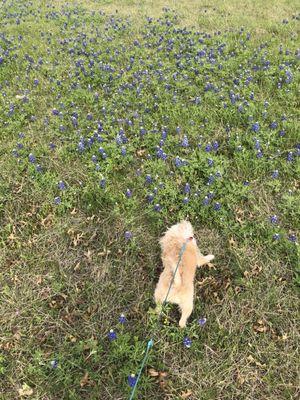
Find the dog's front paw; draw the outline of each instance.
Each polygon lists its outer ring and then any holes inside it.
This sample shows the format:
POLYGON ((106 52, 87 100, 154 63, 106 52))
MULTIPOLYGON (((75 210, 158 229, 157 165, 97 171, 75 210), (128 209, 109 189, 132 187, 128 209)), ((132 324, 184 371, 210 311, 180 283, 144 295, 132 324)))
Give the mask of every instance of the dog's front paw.
POLYGON ((205 256, 205 258, 207 261, 208 262, 212 261, 215 257, 214 255, 209 255, 205 256))
POLYGON ((186 326, 186 321, 180 320, 179 323, 180 328, 185 328, 186 326))

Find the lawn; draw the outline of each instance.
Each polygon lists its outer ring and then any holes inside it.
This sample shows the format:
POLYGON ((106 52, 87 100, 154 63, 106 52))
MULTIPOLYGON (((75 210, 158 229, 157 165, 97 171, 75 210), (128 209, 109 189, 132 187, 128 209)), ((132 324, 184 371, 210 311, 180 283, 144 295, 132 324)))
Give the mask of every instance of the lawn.
POLYGON ((300 151, 299 118, 299 12, 296 0, 234 1, 112 1, 1 1, 0 8, 0 400, 30 399, 35 400, 82 399, 127 400, 143 358, 148 340, 154 341, 134 399, 244 400, 299 399, 299 290, 300 280, 299 245, 300 197, 299 193, 300 151), (202 253, 215 255, 214 263, 197 270, 195 307, 185 330, 178 327, 179 313, 175 306, 168 304, 159 325, 154 310, 153 292, 161 270, 159 239, 167 227, 183 219, 191 220, 202 253))

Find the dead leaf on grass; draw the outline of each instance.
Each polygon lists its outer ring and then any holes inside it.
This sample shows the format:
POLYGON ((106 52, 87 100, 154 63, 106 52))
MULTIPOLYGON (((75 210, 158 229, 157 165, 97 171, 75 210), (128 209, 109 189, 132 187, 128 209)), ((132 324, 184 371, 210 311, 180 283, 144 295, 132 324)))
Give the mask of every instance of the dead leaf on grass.
POLYGON ((80 381, 80 387, 84 387, 84 386, 88 385, 89 381, 89 376, 88 372, 86 372, 83 377, 80 381))
POLYGON ((33 390, 30 386, 25 383, 24 383, 22 387, 18 391, 20 397, 27 397, 32 395, 33 394, 33 390))
POLYGON ((268 328, 264 321, 262 320, 258 320, 256 326, 255 324, 253 328, 255 332, 259 333, 263 333, 267 331, 268 329, 268 328))
POLYGON ((193 392, 191 390, 187 390, 189 391, 183 392, 181 394, 182 399, 186 399, 192 396, 193 392))

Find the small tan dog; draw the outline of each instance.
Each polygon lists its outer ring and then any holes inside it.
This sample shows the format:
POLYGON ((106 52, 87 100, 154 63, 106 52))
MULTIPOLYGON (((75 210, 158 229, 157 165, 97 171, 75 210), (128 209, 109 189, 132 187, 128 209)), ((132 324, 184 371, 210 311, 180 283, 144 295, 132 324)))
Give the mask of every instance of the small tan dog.
POLYGON ((161 274, 155 290, 155 301, 158 306, 163 303, 167 294, 169 287, 174 275, 179 258, 180 251, 184 243, 186 243, 186 248, 182 255, 181 261, 174 278, 168 297, 167 301, 173 303, 178 304, 181 310, 181 318, 178 325, 182 328, 185 327, 187 320, 191 314, 193 309, 194 287, 194 278, 197 266, 201 266, 208 263, 214 259, 214 255, 203 256, 200 251, 197 245, 192 226, 189 221, 183 221, 169 228, 164 236, 160 240, 162 251, 162 258, 164 269, 161 274))

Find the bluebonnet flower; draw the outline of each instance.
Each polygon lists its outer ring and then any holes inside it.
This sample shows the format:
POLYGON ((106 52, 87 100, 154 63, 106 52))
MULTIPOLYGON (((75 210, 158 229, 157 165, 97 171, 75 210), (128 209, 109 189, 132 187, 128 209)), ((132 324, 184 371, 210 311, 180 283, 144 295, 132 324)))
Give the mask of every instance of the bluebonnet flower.
POLYGON ((54 359, 56 360, 52 360, 50 363, 51 368, 56 369, 58 366, 58 360, 54 359))
POLYGON ((92 160, 95 164, 97 161, 97 156, 96 155, 92 155, 92 160))
POLYGON ((100 180, 99 184, 102 189, 104 189, 106 186, 106 178, 105 180, 104 178, 100 180))
POLYGON ((13 148, 12 153, 14 157, 19 157, 19 154, 16 149, 14 149, 13 148))
POLYGON ((35 157, 31 152, 28 157, 30 163, 35 163, 36 162, 36 158, 35 157))
POLYGON ((219 211, 221 208, 221 204, 218 202, 217 201, 214 205, 214 209, 215 211, 219 211))
POLYGON ((183 139, 181 143, 181 146, 185 148, 189 147, 189 143, 188 140, 187 135, 184 135, 183 139))
POLYGON ((271 122, 269 126, 271 130, 272 128, 273 130, 277 128, 278 127, 278 123, 276 121, 272 121, 274 122, 271 122))
POLYGON ((273 179, 277 179, 279 175, 279 171, 278 170, 274 170, 272 173, 272 177, 273 179))
POLYGON ((207 160, 208 164, 208 166, 212 167, 214 165, 214 161, 212 159, 208 158, 207 160))
POLYGON ((295 234, 289 234, 288 239, 290 242, 295 243, 297 242, 297 238, 295 234))
POLYGON ((132 375, 129 375, 127 379, 128 379, 128 382, 129 386, 133 388, 135 385, 137 380, 137 376, 136 378, 135 374, 130 374, 132 375))
POLYGON ((58 196, 54 198, 54 203, 57 205, 61 204, 61 198, 58 196))
POLYGON ((55 144, 51 142, 49 145, 49 147, 52 151, 53 150, 57 147, 56 146, 55 144))
POLYGON ((112 329, 111 329, 108 334, 108 337, 110 341, 113 341, 117 339, 117 335, 116 332, 112 329))
POLYGON ((119 322, 122 324, 126 323, 127 321, 127 320, 124 314, 122 313, 119 318, 119 322))
POLYGON ((119 145, 121 145, 123 143, 122 140, 122 136, 121 138, 120 134, 117 134, 116 138, 115 141, 116 139, 116 144, 119 145))
POLYGON ((147 184, 151 184, 153 182, 152 178, 150 174, 147 174, 145 178, 145 183, 147 184))
POLYGON ((183 190, 184 193, 186 194, 190 193, 190 184, 189 183, 185 183, 183 190))
POLYGON ((42 172, 42 168, 40 164, 37 164, 36 167, 36 171, 38 172, 42 172))
POLYGON ((214 175, 210 174, 207 182, 207 185, 211 185, 215 180, 215 179, 214 175))
POLYGON ((189 198, 188 197, 184 197, 183 202, 185 204, 187 204, 189 202, 189 198))
POLYGON ((192 344, 192 340, 188 337, 185 337, 183 341, 183 345, 187 348, 190 348, 192 344))
POLYGON ((255 147, 258 151, 261 147, 260 144, 260 141, 258 139, 254 138, 255 142, 255 147))
POLYGON ((128 231, 126 231, 124 235, 126 241, 129 241, 132 237, 132 232, 128 231))
POLYGON ((254 122, 256 123, 252 124, 252 128, 251 126, 252 131, 257 132, 259 131, 260 127, 259 123, 258 122, 254 122))
POLYGON ((203 327, 206 323, 207 321, 208 320, 204 317, 203 317, 198 320, 198 324, 203 327))
POLYGON ((260 149, 256 154, 257 159, 258 158, 262 158, 263 157, 263 153, 260 149))
POLYGON ((152 203, 154 199, 154 194, 151 193, 147 195, 147 201, 148 203, 152 203))
POLYGON ((292 162, 294 158, 293 157, 293 151, 292 153, 291 151, 287 153, 287 160, 288 162, 292 162))
POLYGON ((126 156, 127 152, 125 147, 123 145, 121 148, 121 154, 122 156, 126 156))
POLYGON ((279 240, 281 235, 279 233, 275 233, 273 236, 274 241, 275 240, 279 240))
POLYGON ((147 133, 146 129, 143 127, 141 127, 140 130, 140 135, 143 136, 147 133))
POLYGON ((58 188, 61 190, 66 190, 67 188, 66 184, 64 183, 66 182, 60 181, 58 183, 58 188))
POLYGON ((211 144, 207 144, 205 147, 205 151, 208 152, 210 152, 212 149, 212 145, 211 144))
POLYGON ((85 148, 85 145, 83 140, 82 140, 78 143, 77 148, 79 152, 83 152, 85 148))
POLYGON ((271 223, 274 224, 278 223, 278 219, 277 215, 273 215, 269 217, 271 223))
POLYGON ((156 205, 155 203, 154 210, 158 212, 161 211, 161 207, 160 204, 157 203, 156 205))
POLYGON ((126 189, 125 195, 127 198, 131 198, 132 196, 132 191, 130 189, 126 189))
POLYGON ((202 202, 203 205, 208 205, 210 201, 210 200, 208 196, 205 196, 202 202))
POLYGON ((216 141, 214 141, 212 145, 213 146, 213 150, 216 151, 217 151, 219 147, 219 143, 216 141))
POLYGON ((175 160, 173 161, 175 161, 175 165, 176 167, 180 167, 184 165, 182 159, 179 158, 181 157, 176 156, 175 160))
POLYGON ((285 136, 286 133, 284 129, 283 129, 281 130, 280 130, 278 134, 279 134, 280 138, 281 137, 285 136))

